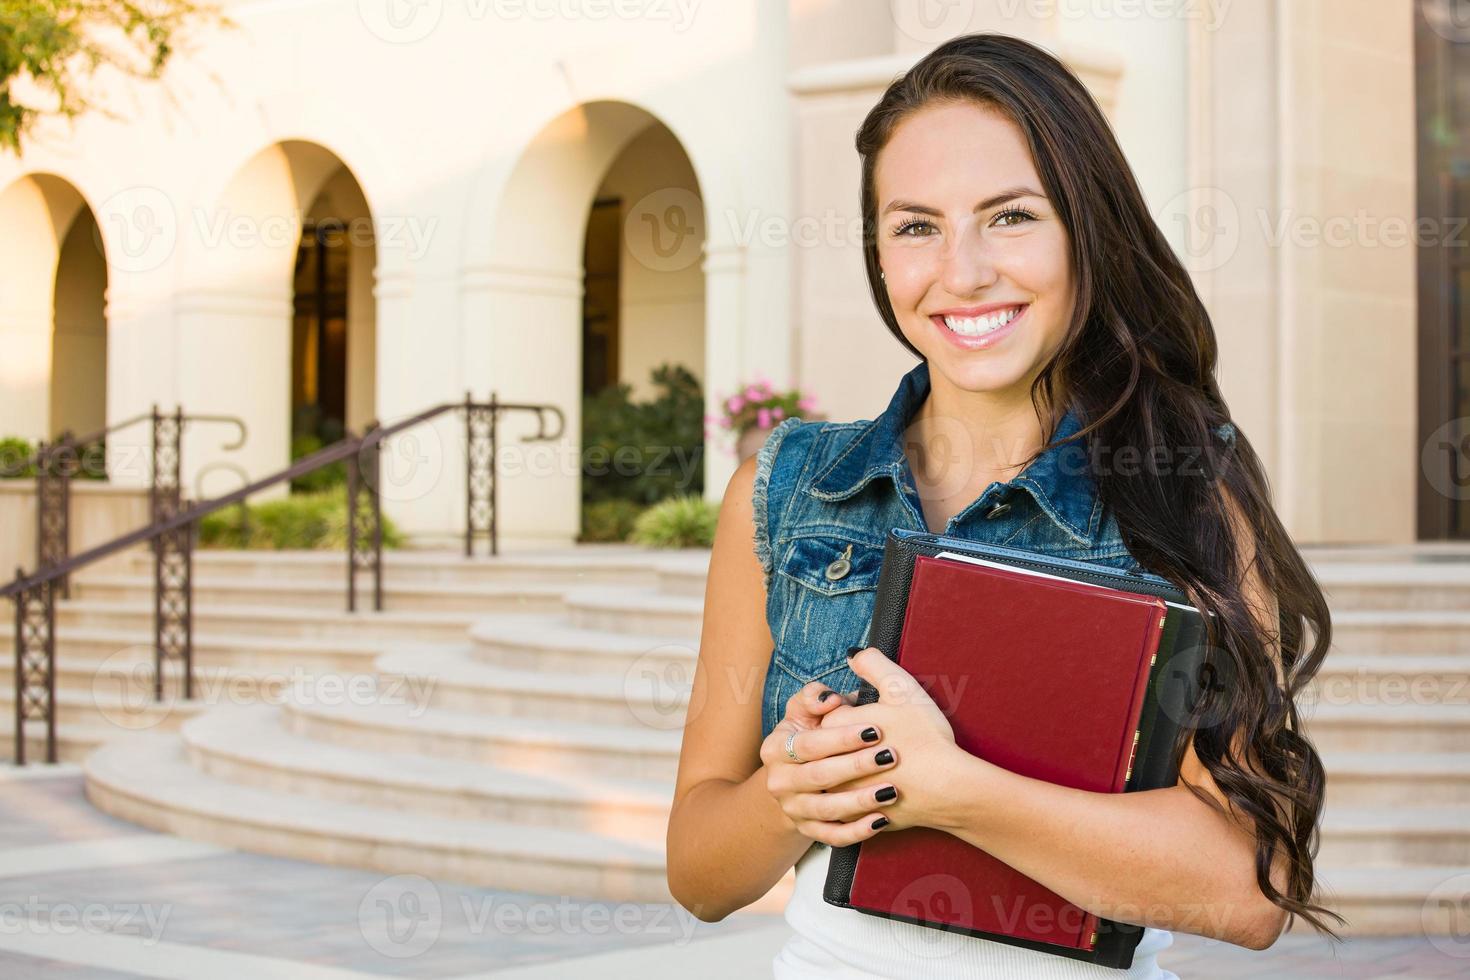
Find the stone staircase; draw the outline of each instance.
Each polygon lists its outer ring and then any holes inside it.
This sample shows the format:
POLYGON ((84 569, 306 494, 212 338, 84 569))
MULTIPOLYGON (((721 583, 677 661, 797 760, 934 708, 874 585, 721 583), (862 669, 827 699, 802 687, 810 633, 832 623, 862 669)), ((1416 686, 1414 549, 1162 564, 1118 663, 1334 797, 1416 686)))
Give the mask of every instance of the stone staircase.
MULTIPOLYGON (((662 848, 699 633, 707 551, 670 554, 618 546, 584 546, 567 552, 482 558, 403 552, 386 556, 386 612, 344 613, 343 558, 336 554, 196 553, 196 700, 151 701, 151 566, 143 553, 105 573, 78 576, 58 613, 58 696, 62 758, 85 760, 89 798, 110 813, 156 829, 255 851, 512 889, 630 901, 668 901, 662 848)), ((1326 761, 1329 789, 1318 866, 1326 901, 1349 919, 1349 935, 1449 934, 1454 903, 1470 900, 1470 549, 1305 549, 1334 610, 1334 648, 1301 705, 1304 725, 1326 761)), ((783 908, 794 877, 790 873, 749 911, 776 912, 783 908)), ((0 678, 0 710, 12 711, 11 656, 0 678)), ((33 735, 27 754, 40 759, 43 745, 33 735)))
MULTIPOLYGON (((75 576, 70 600, 58 606, 58 728, 62 758, 84 762, 89 800, 109 813, 155 829, 253 851, 525 891, 612 900, 668 902, 663 846, 700 629, 707 551, 666 552, 620 546, 584 546, 569 552, 478 558, 401 551, 385 556, 385 612, 344 613, 344 558, 334 554, 201 552, 195 554, 195 699, 183 702, 171 677, 162 703, 152 701, 150 558, 143 552, 105 573, 75 576)), ((749 911, 779 912, 795 878, 790 875, 749 911)), ((0 710, 12 711, 13 678, 0 676, 0 710)), ((42 758, 43 741, 32 731, 27 754, 42 758)))
MULTIPOLYGON (((1449 935, 1458 927, 1453 911, 1470 901, 1470 551, 1461 545, 1423 545, 1410 547, 1303 549, 1333 610, 1334 644, 1310 689, 1298 701, 1305 730, 1321 754, 1327 774, 1327 803, 1317 863, 1325 902, 1350 920, 1346 932, 1361 935, 1449 935)), ((1311 929, 1297 922, 1293 931, 1311 929)))

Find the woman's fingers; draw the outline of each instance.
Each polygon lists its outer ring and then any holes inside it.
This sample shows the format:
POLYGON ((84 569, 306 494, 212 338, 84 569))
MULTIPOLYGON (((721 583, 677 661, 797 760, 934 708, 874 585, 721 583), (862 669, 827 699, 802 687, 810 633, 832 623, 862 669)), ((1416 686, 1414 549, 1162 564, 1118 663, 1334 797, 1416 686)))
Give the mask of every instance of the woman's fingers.
POLYGON ((796 829, 806 837, 836 847, 848 846, 876 836, 888 822, 888 818, 880 813, 871 812, 852 822, 838 823, 815 821, 796 821, 796 829))
MULTIPOLYGON (((874 725, 855 724, 830 728, 798 729, 792 744, 792 749, 801 761, 803 772, 814 765, 829 762, 831 757, 845 757, 859 750, 874 746, 881 740, 882 732, 874 725)), ((785 736, 782 735, 780 761, 793 762, 785 752, 785 736)), ((820 786, 801 783, 800 788, 818 789, 820 786)), ((830 771, 833 767, 829 766, 824 771, 830 771)))
POLYGON ((820 724, 820 719, 834 708, 845 703, 842 696, 820 681, 812 681, 796 692, 788 699, 785 715, 787 719, 813 725, 820 724))
POLYGON ((823 793, 797 793, 790 798, 786 813, 795 822, 844 823, 856 820, 871 812, 890 805, 897 799, 898 789, 890 782, 876 782, 871 785, 839 792, 823 793))

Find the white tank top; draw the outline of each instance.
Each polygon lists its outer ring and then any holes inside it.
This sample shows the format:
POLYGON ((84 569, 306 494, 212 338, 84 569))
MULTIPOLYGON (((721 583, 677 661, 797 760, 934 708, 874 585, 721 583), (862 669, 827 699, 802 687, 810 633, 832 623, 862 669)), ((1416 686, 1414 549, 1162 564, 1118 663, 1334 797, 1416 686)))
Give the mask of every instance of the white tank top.
POLYGON ((795 932, 772 961, 774 980, 901 978, 905 980, 1014 980, 1021 977, 1054 980, 1180 980, 1175 973, 1162 970, 1156 962, 1157 953, 1173 943, 1173 933, 1145 926, 1129 970, 1119 970, 980 938, 865 914, 829 904, 822 897, 831 851, 827 845, 815 842, 796 864, 795 886, 783 917, 795 932))

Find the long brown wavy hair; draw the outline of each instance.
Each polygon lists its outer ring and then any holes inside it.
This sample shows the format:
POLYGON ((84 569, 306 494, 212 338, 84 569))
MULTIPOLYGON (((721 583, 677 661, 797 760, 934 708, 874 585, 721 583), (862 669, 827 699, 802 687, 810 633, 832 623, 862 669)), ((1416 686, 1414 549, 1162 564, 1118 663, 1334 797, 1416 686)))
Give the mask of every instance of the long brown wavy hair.
MULTIPOLYGON (((890 331, 916 356, 924 357, 903 335, 880 277, 874 171, 878 157, 899 122, 928 105, 962 102, 998 110, 1015 122, 1027 140, 1046 193, 1069 234, 1077 302, 1065 339, 1030 387, 1039 418, 1057 417, 1057 399, 1065 396, 1077 410, 1100 497, 1111 508, 1130 553, 1148 570, 1175 582, 1197 607, 1215 612, 1206 643, 1226 683, 1205 684, 1174 748, 1174 765, 1181 764, 1188 732, 1194 731, 1194 751, 1225 796, 1256 823, 1255 880, 1271 902, 1340 942, 1322 918, 1346 919, 1312 900, 1326 779, 1319 755, 1300 729, 1295 697, 1318 671, 1331 641, 1330 611, 1323 594, 1274 510, 1264 468, 1244 432, 1235 426, 1233 442, 1215 433, 1232 420, 1216 381, 1217 346, 1213 325, 1186 271, 1149 213, 1135 177, 1103 113, 1081 81, 1058 59, 1024 40, 1000 34, 979 33, 956 37, 937 47, 889 86, 857 132, 866 272, 874 301, 890 331), (1263 586, 1275 595, 1279 609, 1278 637, 1262 631, 1242 590, 1244 566, 1220 484, 1240 509, 1263 586), (1139 465, 1138 459, 1188 460, 1194 446, 1206 464, 1187 477, 1186 467, 1139 465), (1272 858, 1284 854, 1290 871, 1284 894, 1270 880, 1272 858), (1260 768, 1236 757, 1230 741, 1238 735, 1260 768), (1279 673, 1268 646, 1274 637, 1280 640, 1279 673)), ((1191 783, 1191 792, 1218 810, 1218 801, 1191 783)))

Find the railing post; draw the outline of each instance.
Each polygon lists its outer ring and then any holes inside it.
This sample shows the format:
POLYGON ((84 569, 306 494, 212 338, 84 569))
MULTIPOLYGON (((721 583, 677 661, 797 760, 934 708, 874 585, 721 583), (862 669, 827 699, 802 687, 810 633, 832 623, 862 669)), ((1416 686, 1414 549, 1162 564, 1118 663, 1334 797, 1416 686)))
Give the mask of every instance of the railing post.
MULTIPOLYGON (((37 544, 36 561, 38 570, 43 570, 65 562, 69 554, 69 507, 71 432, 65 432, 54 444, 40 443, 36 455, 37 544)), ((56 582, 63 597, 69 598, 69 576, 64 576, 56 582)))
MULTIPOLYGON (((182 661, 184 677, 184 699, 192 698, 192 552, 194 527, 192 523, 157 536, 153 542, 155 562, 155 599, 154 686, 155 700, 161 701, 165 663, 174 660, 182 661)), ((152 411, 153 437, 153 466, 150 505, 154 522, 171 519, 181 511, 181 453, 183 410, 179 406, 173 416, 161 415, 154 404, 152 411)))
POLYGON ((473 541, 476 534, 487 533, 492 535, 492 555, 494 551, 492 489, 494 462, 494 445, 493 430, 495 417, 494 397, 489 405, 476 405, 467 391, 465 404, 466 418, 466 509, 465 557, 473 556, 473 541))
MULTIPOLYGON (((39 716, 46 721, 46 762, 57 762, 55 689, 55 581, 44 581, 15 595, 15 738, 14 757, 17 765, 25 765, 26 721, 39 716)), ((24 569, 16 568, 17 578, 24 577, 24 569)))
POLYGON ((383 609, 382 580, 382 537, 380 483, 381 441, 373 436, 379 427, 377 420, 369 423, 353 454, 347 458, 347 507, 346 526, 348 557, 348 612, 356 611, 356 577, 360 570, 371 570, 373 574, 374 604, 375 612, 383 609))
POLYGON ((498 556, 497 518, 498 514, 496 465, 497 455, 498 401, 496 393, 491 391, 489 409, 489 449, 487 463, 489 490, 489 525, 491 549, 491 556, 498 556))

